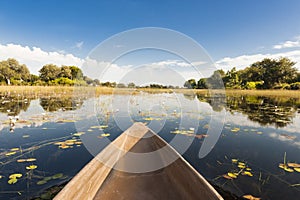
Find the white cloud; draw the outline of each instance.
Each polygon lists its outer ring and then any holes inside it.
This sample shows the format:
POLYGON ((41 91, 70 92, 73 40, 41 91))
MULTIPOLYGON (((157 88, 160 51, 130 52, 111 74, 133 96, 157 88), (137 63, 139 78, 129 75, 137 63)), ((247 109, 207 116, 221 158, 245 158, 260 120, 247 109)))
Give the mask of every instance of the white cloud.
POLYGON ((238 69, 242 69, 246 67, 251 65, 252 63, 263 60, 265 58, 273 58, 273 59, 282 57, 286 57, 290 59, 294 62, 296 62, 296 63, 295 67, 299 69, 300 69, 300 50, 293 50, 295 51, 291 51, 273 54, 259 54, 247 55, 243 55, 235 57, 226 57, 216 62, 216 64, 217 68, 225 70, 228 70, 234 67, 238 69))
POLYGON ((43 65, 51 63, 59 66, 62 65, 75 65, 80 67, 83 63, 83 59, 77 57, 71 54, 67 54, 56 52, 47 52, 37 47, 33 47, 31 48, 27 46, 23 46, 14 44, 8 44, 4 45, 0 44, 0 60, 5 60, 9 58, 13 58, 17 59, 20 63, 25 64, 26 64, 30 71, 34 74, 38 74, 38 71, 43 65))
POLYGON ((289 40, 273 46, 274 49, 278 49, 291 48, 300 47, 300 36, 299 36, 293 41, 289 41, 289 40))
MULTIPOLYGON (((87 76, 100 79, 103 82, 108 81, 112 81, 125 83, 134 82, 139 85, 147 85, 151 83, 157 83, 165 85, 175 85, 182 86, 186 79, 194 78, 198 79, 203 77, 192 65, 180 60, 168 60, 162 61, 143 64, 138 66, 130 65, 119 65, 115 63, 103 62, 104 61, 99 62, 88 57, 82 68, 84 72, 87 76)), ((205 63, 200 61, 195 64, 199 65, 205 63)))
POLYGON ((75 46, 76 48, 81 49, 84 43, 82 40, 81 42, 77 42, 75 46))

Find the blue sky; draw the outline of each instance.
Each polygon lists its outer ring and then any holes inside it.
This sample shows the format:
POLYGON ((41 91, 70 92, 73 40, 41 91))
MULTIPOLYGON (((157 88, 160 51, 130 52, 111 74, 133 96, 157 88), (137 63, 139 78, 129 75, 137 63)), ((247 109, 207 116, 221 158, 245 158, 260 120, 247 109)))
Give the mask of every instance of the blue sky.
MULTIPOLYGON (((20 45, 22 47, 27 47, 32 51, 33 47, 40 48, 42 52, 56 52, 60 54, 70 54, 79 59, 84 59, 96 45, 113 35, 129 29, 143 27, 162 27, 172 29, 183 33, 194 39, 204 47, 214 61, 221 63, 226 61, 226 57, 233 59, 243 56, 266 55, 281 55, 299 50, 300 42, 300 1, 296 0, 283 1, 235 0, 218 1, 214 0, 196 1, 154 0, 150 1, 142 0, 124 0, 116 1, 112 0, 102 1, 62 1, 56 0, 48 1, 28 0, 24 1, 0 0, 0 45, 3 52, 8 44, 20 45)), ((298 54, 292 54, 293 58, 298 58, 298 54)), ((5 59, 4 55, 0 55, 0 59, 5 59)))

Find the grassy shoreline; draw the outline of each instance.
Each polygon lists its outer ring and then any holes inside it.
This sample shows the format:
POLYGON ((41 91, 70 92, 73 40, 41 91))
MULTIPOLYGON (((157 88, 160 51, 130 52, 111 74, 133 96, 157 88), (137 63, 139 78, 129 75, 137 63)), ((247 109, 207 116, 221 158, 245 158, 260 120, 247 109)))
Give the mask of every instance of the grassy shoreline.
MULTIPOLYGON (((204 89, 167 89, 145 88, 121 88, 99 87, 85 87, 63 86, 0 86, 0 93, 3 94, 5 93, 10 94, 29 94, 37 96, 43 95, 60 94, 66 95, 83 94, 93 94, 97 95, 102 94, 136 94, 141 91, 152 93, 164 93, 168 92, 169 93, 174 92, 186 94, 199 94, 208 95, 211 91, 204 89)), ((283 97, 300 98, 300 91, 294 90, 240 90, 226 89, 225 91, 226 95, 231 96, 251 95, 256 96, 283 97)))

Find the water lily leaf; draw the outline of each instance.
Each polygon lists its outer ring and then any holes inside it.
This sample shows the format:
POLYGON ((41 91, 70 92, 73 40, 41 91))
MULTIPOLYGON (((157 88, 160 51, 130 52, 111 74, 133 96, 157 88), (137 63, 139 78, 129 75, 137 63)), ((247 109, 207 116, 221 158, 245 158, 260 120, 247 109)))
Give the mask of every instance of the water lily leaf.
POLYGON ((47 181, 45 180, 40 180, 42 181, 39 181, 35 184, 39 185, 42 185, 47 183, 47 181))
POLYGON ((37 166, 35 165, 29 165, 31 166, 27 166, 26 169, 28 170, 32 170, 37 168, 37 166))
POLYGON ((59 148, 64 149, 70 148, 70 146, 64 144, 64 145, 59 146, 59 148))
POLYGON ((30 158, 26 159, 27 162, 31 162, 36 161, 36 158, 30 158))
POLYGON ((298 168, 300 167, 300 164, 296 163, 287 163, 287 164, 289 167, 298 168))
POLYGON ((10 149, 10 151, 18 151, 20 149, 18 148, 14 148, 10 149))
POLYGON ((264 133, 260 131, 256 133, 259 134, 259 135, 264 133))
POLYGON ((57 179, 63 177, 63 173, 59 173, 54 175, 53 174, 52 179, 57 179))
POLYGON ((251 171, 252 169, 248 167, 246 169, 247 171, 251 171))
POLYGON ((108 133, 104 133, 100 135, 103 137, 107 137, 111 135, 108 133))
POLYGON ((16 154, 16 152, 14 151, 12 152, 10 152, 5 154, 6 156, 10 156, 16 154))
POLYGON ((9 177, 9 179, 14 179, 23 177, 22 176, 22 174, 17 173, 15 174, 11 174, 9 177))
POLYGON ((245 163, 241 162, 239 162, 238 165, 245 165, 245 163))
POLYGON ((284 170, 288 172, 293 172, 295 171, 291 168, 285 167, 284 170))
POLYGON ((4 178, 2 177, 4 176, 0 175, 0 179, 4 178))
POLYGON ((234 128, 230 131, 233 132, 237 132, 241 129, 240 128, 236 128, 238 127, 234 128))
POLYGON ((52 179, 52 177, 44 177, 44 179, 42 180, 48 181, 52 179))
POLYGON ((18 181, 17 180, 16 178, 13 178, 8 180, 8 184, 14 184, 18 181))
POLYGON ((280 166, 278 167, 283 169, 287 167, 285 164, 281 163, 278 165, 280 166))
POLYGON ((89 132, 90 132, 94 131, 91 129, 86 130, 89 132))
POLYGON ((21 137, 26 138, 30 137, 30 135, 24 135, 21 137))
POLYGON ((80 141, 75 142, 76 145, 79 145, 83 143, 80 141))
POLYGON ((237 163, 238 161, 238 159, 232 159, 232 161, 231 159, 232 163, 237 163))
POLYGON ((239 166, 237 167, 243 169, 247 167, 244 165, 237 165, 239 166))
POLYGON ((300 172, 300 168, 298 167, 294 168, 295 171, 300 172))
POLYGON ((84 132, 76 132, 78 133, 74 133, 73 136, 80 136, 86 133, 84 132))
POLYGON ((242 175, 246 175, 252 177, 254 175, 252 173, 248 171, 244 171, 242 174, 242 175))
POLYGON ((221 176, 224 178, 230 180, 234 179, 226 174, 225 174, 221 176))
POLYGON ((22 163, 22 162, 26 162, 26 159, 18 159, 17 162, 22 163))
POLYGON ((243 198, 251 200, 259 200, 262 198, 255 197, 251 195, 243 195, 243 198))
POLYGON ((228 176, 235 179, 236 178, 238 177, 233 173, 230 172, 226 174, 228 175, 228 176))
POLYGON ((64 144, 64 142, 55 142, 54 145, 60 145, 64 144))

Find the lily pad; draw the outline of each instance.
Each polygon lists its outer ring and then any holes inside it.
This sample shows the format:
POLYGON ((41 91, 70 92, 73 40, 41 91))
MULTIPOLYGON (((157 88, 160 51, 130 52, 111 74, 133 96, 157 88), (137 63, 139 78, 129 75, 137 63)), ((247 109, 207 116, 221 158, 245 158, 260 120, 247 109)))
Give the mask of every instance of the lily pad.
POLYGON ((27 166, 26 169, 28 170, 32 170, 37 168, 37 166, 35 165, 29 165, 31 166, 27 166))
POLYGON ((59 173, 54 175, 53 174, 52 179, 58 179, 63 177, 63 173, 59 173))
POLYGON ((294 168, 295 171, 300 172, 300 168, 298 167, 294 168))
POLYGON ((230 172, 226 174, 228 175, 228 176, 235 179, 236 178, 238 177, 233 173, 230 172))
POLYGON ((35 184, 39 185, 42 185, 47 183, 47 181, 45 180, 40 180, 42 181, 39 181, 35 184))
POLYGON ((9 179, 14 179, 23 177, 22 176, 22 174, 18 173, 14 174, 11 174, 9 177, 9 179))
POLYGON ((109 133, 105 133, 100 135, 103 137, 107 137, 111 135, 109 133))
POLYGON ((42 180, 48 181, 52 179, 52 177, 50 176, 48 177, 44 177, 44 179, 42 180))
POLYGON ((17 182, 17 178, 13 178, 8 180, 8 184, 15 184, 17 182))
POLYGON ((10 152, 5 154, 6 156, 10 156, 16 154, 16 152, 14 151, 12 152, 10 152))

